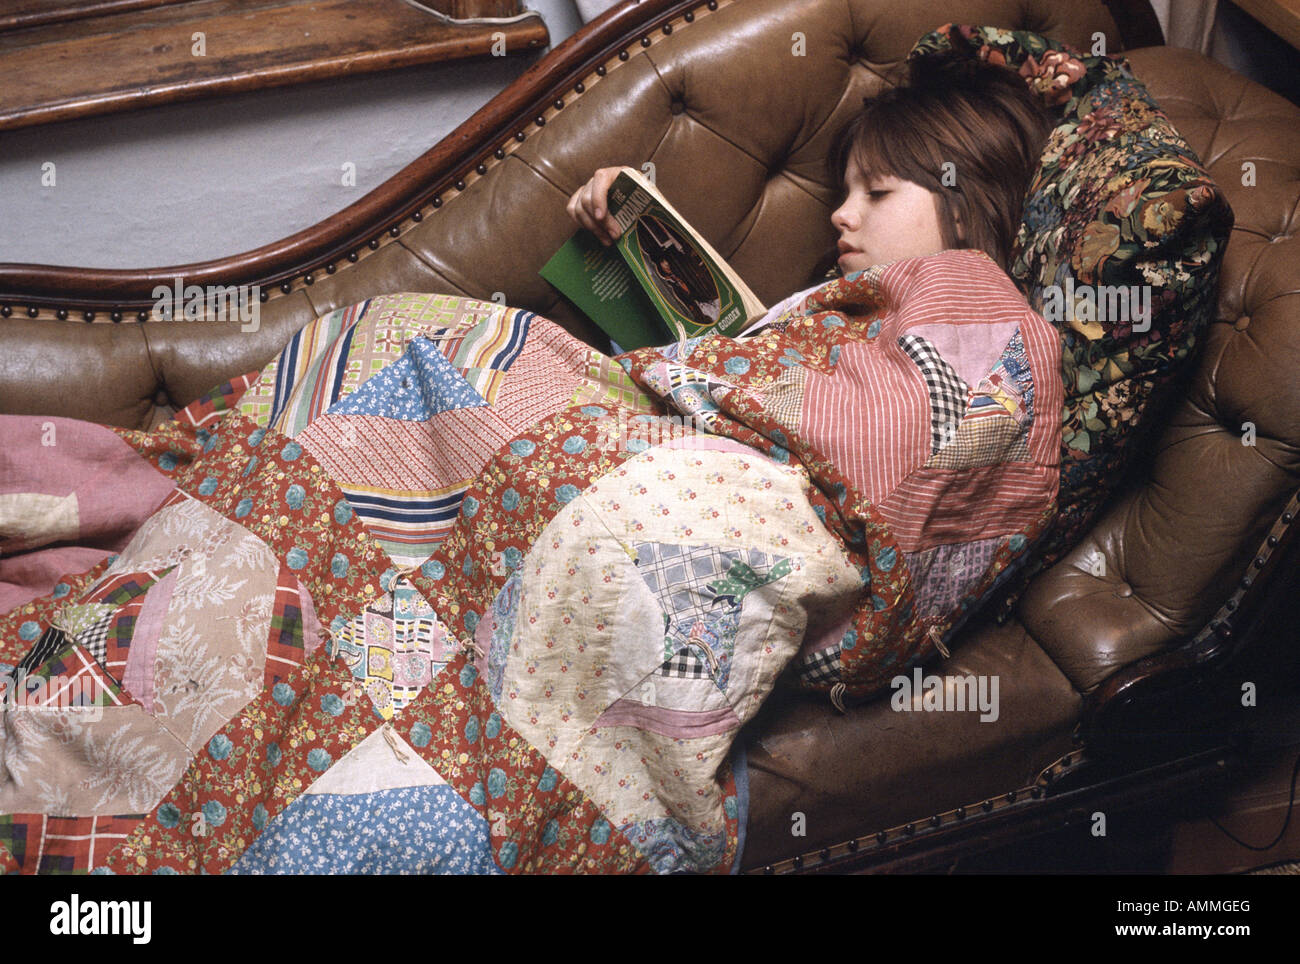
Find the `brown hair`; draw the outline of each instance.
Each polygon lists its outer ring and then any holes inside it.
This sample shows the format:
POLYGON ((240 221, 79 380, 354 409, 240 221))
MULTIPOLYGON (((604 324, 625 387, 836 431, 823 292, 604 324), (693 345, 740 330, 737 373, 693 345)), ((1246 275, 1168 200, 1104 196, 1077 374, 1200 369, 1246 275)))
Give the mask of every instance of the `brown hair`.
POLYGON ((928 58, 912 62, 907 84, 864 99, 864 109, 840 132, 827 158, 830 175, 841 187, 849 159, 855 159, 866 174, 898 177, 934 192, 943 242, 949 248, 964 246, 983 250, 1006 270, 1021 221, 1024 199, 1054 119, 1029 90, 1023 79, 1008 68, 978 60, 928 58), (942 183, 947 162, 955 179, 950 187, 942 183), (958 220, 965 229, 965 241, 959 241, 958 220))

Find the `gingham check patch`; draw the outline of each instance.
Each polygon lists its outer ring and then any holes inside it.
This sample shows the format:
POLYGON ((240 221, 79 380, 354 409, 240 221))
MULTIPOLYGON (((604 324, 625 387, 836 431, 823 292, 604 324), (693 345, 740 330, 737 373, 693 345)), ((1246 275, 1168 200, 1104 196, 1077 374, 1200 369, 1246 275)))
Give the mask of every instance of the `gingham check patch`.
POLYGON ((948 444, 955 440, 959 423, 966 411, 968 387, 955 371, 940 355, 931 342, 921 336, 909 334, 898 337, 898 343, 920 370, 928 390, 931 406, 932 428, 932 455, 948 444))
POLYGON ((658 676, 681 678, 711 678, 709 663, 690 649, 681 649, 655 671, 658 676))
POLYGON ((841 662, 839 645, 810 654, 802 659, 798 670, 800 677, 806 682, 816 685, 832 684, 839 681, 841 673, 841 662))
POLYGON ((110 612, 102 616, 98 621, 75 637, 77 642, 101 665, 105 663, 107 656, 107 638, 110 625, 113 620, 114 613, 110 612))

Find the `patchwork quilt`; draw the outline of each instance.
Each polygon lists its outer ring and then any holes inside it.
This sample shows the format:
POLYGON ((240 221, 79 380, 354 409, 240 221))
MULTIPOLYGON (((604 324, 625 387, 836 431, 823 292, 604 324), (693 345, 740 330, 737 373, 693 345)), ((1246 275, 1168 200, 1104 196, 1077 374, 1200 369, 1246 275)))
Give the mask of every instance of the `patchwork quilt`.
POLYGON ((0 872, 311 873, 730 872, 738 866, 746 815, 744 761, 735 737, 787 670, 806 685, 865 694, 934 651, 999 579, 1022 560, 1056 509, 1061 393, 1059 337, 983 253, 959 250, 864 271, 817 288, 758 336, 708 338, 607 358, 532 312, 441 294, 386 295, 328 314, 301 331, 266 369, 223 384, 149 434, 54 418, 0 416, 0 688, 0 872))

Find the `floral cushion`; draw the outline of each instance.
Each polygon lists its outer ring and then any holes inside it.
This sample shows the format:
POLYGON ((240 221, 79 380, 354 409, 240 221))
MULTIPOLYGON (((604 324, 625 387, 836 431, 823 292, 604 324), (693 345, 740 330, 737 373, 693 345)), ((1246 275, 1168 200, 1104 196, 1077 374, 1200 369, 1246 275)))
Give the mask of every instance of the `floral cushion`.
POLYGON ((1127 439, 1156 391, 1190 355, 1214 308, 1220 264, 1234 217, 1222 193, 1125 60, 1115 56, 1088 56, 1037 33, 948 24, 918 41, 908 60, 939 56, 974 57, 1015 68, 1046 105, 1059 114, 1026 197, 1022 223, 1012 255, 1011 274, 1032 305, 1061 331, 1064 398, 1059 515, 1028 561, 1000 590, 997 613, 1004 621, 1033 574, 1052 564, 1083 536, 1124 472, 1127 439), (1138 297, 1124 311, 1121 290, 1138 297))

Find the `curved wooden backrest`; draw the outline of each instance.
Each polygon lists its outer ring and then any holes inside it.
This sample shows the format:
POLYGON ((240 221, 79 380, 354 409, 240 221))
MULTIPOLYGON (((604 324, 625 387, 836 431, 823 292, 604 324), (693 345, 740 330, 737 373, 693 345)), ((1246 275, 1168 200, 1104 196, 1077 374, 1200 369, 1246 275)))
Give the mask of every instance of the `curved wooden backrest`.
POLYGON ((1126 35, 1100 0, 1064 5, 1042 0, 955 0, 934 4, 884 0, 731 0, 645 0, 616 7, 572 36, 438 145, 366 197, 318 225, 253 251, 199 264, 131 271, 0 264, 0 411, 72 415, 120 425, 147 426, 224 378, 261 367, 298 328, 325 312, 378 294, 408 290, 457 292, 531 308, 599 344, 600 336, 537 275, 538 269, 575 228, 563 209, 568 196, 599 166, 653 164, 658 185, 768 303, 806 285, 833 262, 835 186, 823 168, 827 146, 865 96, 891 80, 916 38, 946 21, 989 22, 1037 30, 1085 47, 1100 30, 1115 48, 1134 36, 1151 39, 1150 23, 1125 8, 1126 35), (179 277, 184 285, 259 286, 258 329, 235 322, 145 322, 158 285, 172 286, 179 277), (53 387, 73 371, 81 388, 74 394, 53 387))

